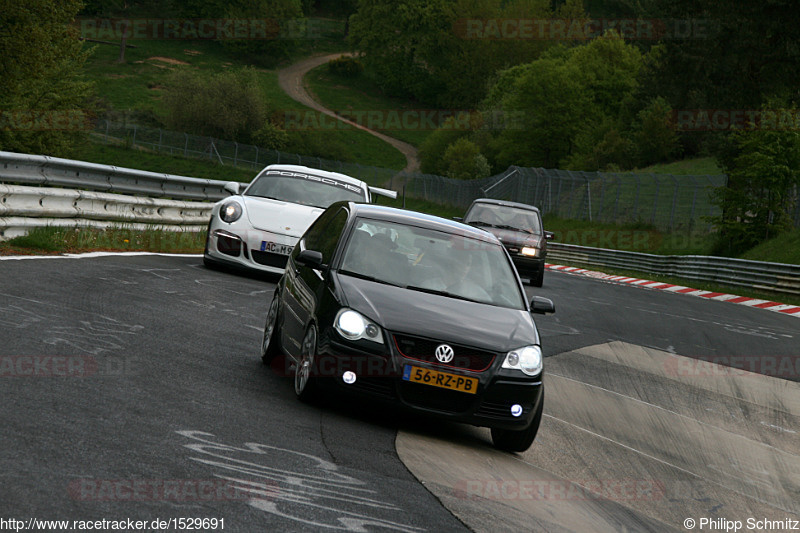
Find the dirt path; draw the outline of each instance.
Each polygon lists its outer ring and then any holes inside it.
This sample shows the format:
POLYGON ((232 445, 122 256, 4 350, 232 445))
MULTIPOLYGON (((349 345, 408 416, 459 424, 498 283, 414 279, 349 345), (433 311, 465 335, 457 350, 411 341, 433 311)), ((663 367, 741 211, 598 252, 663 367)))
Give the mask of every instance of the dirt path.
POLYGON ((324 107, 313 99, 309 93, 303 80, 306 73, 314 68, 323 64, 330 60, 347 54, 337 53, 311 57, 288 66, 278 71, 278 79, 280 87, 294 100, 315 110, 342 121, 371 134, 388 143, 402 152, 406 158, 407 164, 403 172, 417 172, 419 168, 419 162, 416 148, 409 144, 376 131, 367 128, 355 122, 338 117, 335 112, 324 107))

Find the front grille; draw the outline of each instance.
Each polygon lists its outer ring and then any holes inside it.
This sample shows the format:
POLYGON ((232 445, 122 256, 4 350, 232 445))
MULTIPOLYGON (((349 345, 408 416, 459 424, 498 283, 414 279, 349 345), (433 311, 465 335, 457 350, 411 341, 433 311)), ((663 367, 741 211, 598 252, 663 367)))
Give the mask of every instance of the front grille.
POLYGON ((285 268, 289 257, 286 255, 278 254, 270 252, 265 252, 252 249, 251 253, 254 261, 260 264, 267 266, 279 268, 285 268))
POLYGON ((400 385, 400 393, 404 401, 415 406, 450 413, 464 413, 470 409, 475 399, 475 395, 458 391, 454 391, 428 385, 402 381, 400 385))
POLYGON ((395 398, 393 380, 388 378, 366 378, 358 377, 356 381, 352 384, 347 386, 348 389, 357 390, 367 393, 388 398, 395 398))
POLYGON ((435 354, 436 348, 444 343, 424 338, 406 335, 395 334, 393 337, 397 348, 402 356, 444 366, 475 371, 483 371, 490 367, 496 355, 495 353, 450 343, 446 343, 453 348, 454 358, 450 363, 442 363, 437 360, 435 354))

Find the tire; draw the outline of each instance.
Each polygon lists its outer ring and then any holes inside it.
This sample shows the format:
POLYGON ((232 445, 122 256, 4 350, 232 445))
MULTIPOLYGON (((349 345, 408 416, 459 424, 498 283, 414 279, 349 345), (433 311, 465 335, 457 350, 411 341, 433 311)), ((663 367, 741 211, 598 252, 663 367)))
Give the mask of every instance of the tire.
POLYGON ((522 430, 508 430, 496 428, 491 429, 492 440, 495 447, 500 450, 510 452, 524 452, 531 446, 538 432, 542 417, 544 401, 544 391, 541 396, 539 407, 529 427, 522 430))
POLYGON ((317 389, 316 379, 312 375, 316 359, 317 339, 317 327, 312 323, 306 331, 301 346, 301 354, 300 359, 295 366, 295 375, 294 380, 295 392, 298 399, 304 402, 310 402, 316 397, 317 389))
POLYGON ((265 365, 269 365, 275 357, 281 353, 279 337, 280 335, 280 330, 278 326, 278 314, 279 302, 277 290, 271 302, 268 312, 261 344, 261 355, 262 361, 265 365))
POLYGON ((542 287, 543 285, 544 271, 544 267, 542 267, 542 268, 537 274, 534 278, 531 279, 531 285, 538 287, 542 287))

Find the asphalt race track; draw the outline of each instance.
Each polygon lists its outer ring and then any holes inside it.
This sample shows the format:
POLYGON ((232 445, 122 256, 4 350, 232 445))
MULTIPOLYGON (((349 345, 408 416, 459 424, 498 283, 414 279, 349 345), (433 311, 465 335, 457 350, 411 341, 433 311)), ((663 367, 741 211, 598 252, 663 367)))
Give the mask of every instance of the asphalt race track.
POLYGON ((197 256, 130 256, 0 259, 0 520, 173 520, 161 529, 178 530, 177 519, 207 519, 204 530, 247 531, 683 531, 725 529, 726 522, 754 520, 752 531, 789 531, 800 515, 800 319, 762 310, 553 272, 546 273, 544 288, 527 291, 554 299, 557 314, 537 319, 543 339, 547 393, 542 427, 534 445, 525 454, 505 454, 493 449, 487 429, 415 419, 343 399, 310 406, 296 401, 290 380, 261 365, 258 344, 274 284, 264 279, 205 269, 197 256))

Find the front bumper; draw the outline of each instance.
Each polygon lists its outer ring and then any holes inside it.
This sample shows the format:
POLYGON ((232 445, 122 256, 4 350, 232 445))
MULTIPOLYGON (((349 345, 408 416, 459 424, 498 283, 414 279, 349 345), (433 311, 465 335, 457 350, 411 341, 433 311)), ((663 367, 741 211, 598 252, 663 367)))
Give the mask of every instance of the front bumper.
POLYGON ((545 263, 545 258, 543 255, 535 258, 518 254, 512 254, 512 261, 521 277, 526 278, 534 278, 544 271, 545 263))
POLYGON ((284 249, 279 251, 290 250, 299 240, 295 237, 250 229, 245 231, 212 227, 209 231, 204 256, 206 260, 216 263, 245 268, 277 274, 283 274, 289 255, 267 250, 264 243, 273 243, 284 249))
POLYGON ((496 361, 489 369, 482 372, 473 372, 405 357, 394 349, 386 350, 382 353, 356 349, 329 336, 327 342, 319 345, 318 364, 320 384, 348 393, 369 397, 374 400, 398 406, 405 410, 477 426, 516 430, 524 429, 530 425, 542 400, 543 386, 542 373, 532 379, 518 371, 499 368, 501 361, 496 361), (406 365, 444 372, 459 376, 466 376, 479 379, 476 392, 472 394, 404 380, 403 371, 406 365), (350 384, 345 383, 341 376, 348 370, 356 374, 356 381, 350 384), (511 413, 514 405, 522 406, 522 412, 517 416, 511 413))

